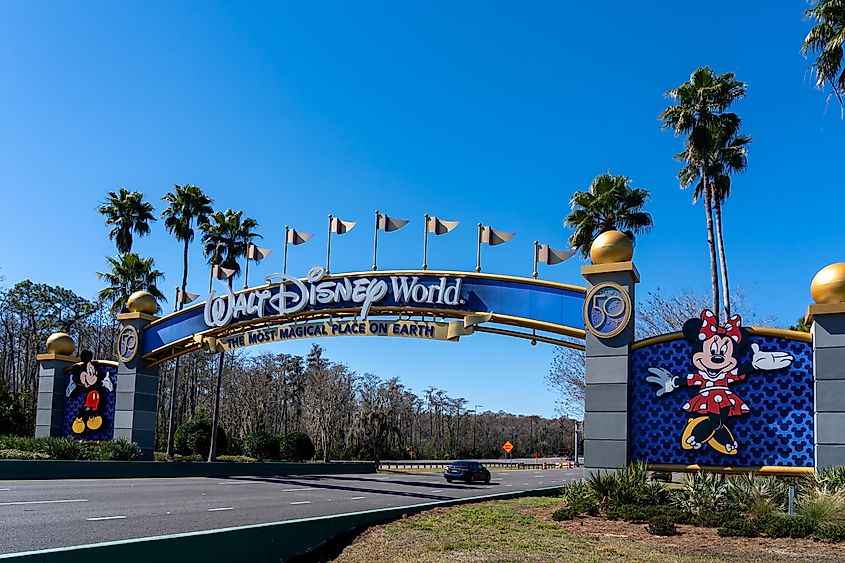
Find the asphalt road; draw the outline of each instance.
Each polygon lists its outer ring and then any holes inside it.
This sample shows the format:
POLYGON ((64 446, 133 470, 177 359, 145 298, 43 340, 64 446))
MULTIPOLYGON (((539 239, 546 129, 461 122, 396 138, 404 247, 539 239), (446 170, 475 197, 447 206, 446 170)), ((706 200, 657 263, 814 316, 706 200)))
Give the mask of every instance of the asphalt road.
POLYGON ((414 504, 555 486, 580 477, 582 469, 548 470, 493 471, 490 485, 447 484, 440 473, 431 472, 318 476, 240 477, 222 479, 206 478, 0 481, 0 553, 9 553, 262 523, 414 504))

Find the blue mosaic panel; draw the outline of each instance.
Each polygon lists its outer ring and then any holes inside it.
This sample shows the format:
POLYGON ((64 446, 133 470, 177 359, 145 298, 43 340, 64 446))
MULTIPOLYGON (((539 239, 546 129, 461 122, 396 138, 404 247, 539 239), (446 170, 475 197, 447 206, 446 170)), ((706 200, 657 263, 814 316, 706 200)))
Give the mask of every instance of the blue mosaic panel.
MULTIPOLYGON (((738 444, 738 452, 734 455, 722 454, 707 445, 698 450, 681 449, 681 435, 691 415, 681 407, 698 392, 698 388, 682 386, 671 393, 656 397, 657 386, 646 381, 651 367, 663 368, 682 379, 694 371, 691 362, 692 344, 683 339, 655 344, 632 352, 629 382, 629 458, 659 464, 757 466, 812 467, 814 463, 814 404, 811 344, 782 338, 751 336, 751 342, 759 344, 762 351, 785 351, 795 358, 788 368, 775 371, 754 371, 745 380, 731 385, 731 389, 750 406, 750 413, 729 418, 726 423, 738 444)), ((749 345, 738 360, 750 363, 752 352, 749 345)))
MULTIPOLYGON (((62 435, 85 440, 103 441, 112 439, 114 435, 114 420, 117 386, 118 382, 117 367, 109 365, 98 364, 99 373, 107 374, 113 385, 113 392, 104 390, 102 399, 105 403, 102 413, 104 421, 101 427, 96 430, 87 429, 81 434, 73 433, 71 427, 85 400, 86 394, 82 389, 74 392, 71 397, 65 397, 62 430, 62 435)), ((72 373, 69 369, 66 373, 65 389, 72 380, 72 373)))

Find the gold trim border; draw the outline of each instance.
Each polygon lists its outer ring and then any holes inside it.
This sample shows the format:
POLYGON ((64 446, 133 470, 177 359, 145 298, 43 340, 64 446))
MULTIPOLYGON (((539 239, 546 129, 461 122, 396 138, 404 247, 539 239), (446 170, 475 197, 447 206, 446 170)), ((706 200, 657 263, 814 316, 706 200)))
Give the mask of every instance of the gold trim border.
POLYGON ((648 469, 654 471, 681 472, 707 472, 727 474, 738 474, 753 473, 763 475, 794 476, 796 477, 812 475, 816 472, 814 467, 763 466, 734 467, 732 466, 701 466, 697 464, 686 465, 680 464, 648 464, 648 469))
MULTIPOLYGON (((435 270, 378 270, 376 271, 364 271, 330 275, 323 278, 328 280, 352 277, 369 277, 385 275, 450 276, 454 277, 484 279, 488 280, 517 282, 586 294, 586 287, 545 280, 505 275, 457 271, 435 270)), ((152 317, 152 321, 145 328, 154 326, 193 309, 205 306, 203 301, 162 317, 152 317)), ((279 284, 271 284, 251 287, 233 292, 235 296, 264 287, 272 287, 279 284)), ((304 282, 308 280, 303 277, 300 281, 304 282)), ((122 315, 127 315, 131 313, 122 313, 118 318, 122 315)))
MULTIPOLYGON (((751 335, 776 337, 803 342, 812 343, 812 334, 804 332, 778 328, 750 326, 752 327, 747 327, 751 335)), ((683 339, 683 332, 672 332, 640 340, 631 344, 631 351, 647 347, 652 345, 676 340, 683 339)))

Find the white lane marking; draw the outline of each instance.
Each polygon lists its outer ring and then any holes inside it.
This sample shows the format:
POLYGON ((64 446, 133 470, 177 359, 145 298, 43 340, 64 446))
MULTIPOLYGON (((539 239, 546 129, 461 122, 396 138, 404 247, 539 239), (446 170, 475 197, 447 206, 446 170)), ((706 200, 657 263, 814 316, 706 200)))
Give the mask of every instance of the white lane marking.
POLYGON ((0 488, 0 491, 9 491, 12 489, 8 488, 0 488))
POLYGON ((94 517, 86 518, 87 521, 98 521, 111 520, 124 519, 128 518, 124 515, 120 515, 116 516, 112 516, 94 517))
POLYGON ((431 491, 433 493, 437 493, 442 492, 442 489, 436 489, 431 491))
POLYGON ((305 488, 298 488, 282 489, 282 492, 294 492, 303 491, 314 490, 314 488, 312 487, 307 487, 305 488))
POLYGON ((290 505, 298 505, 309 504, 312 502, 308 501, 298 501, 296 502, 291 502, 290 505))
POLYGON ((219 507, 221 508, 216 508, 208 509, 209 512, 223 511, 232 510, 235 508, 233 507, 219 507))
POLYGON ((365 496, 360 496, 356 497, 350 497, 349 500, 360 500, 366 498, 365 496))
POLYGON ((83 502, 88 502, 88 499, 63 499, 61 500, 51 500, 29 501, 1 502, 0 506, 24 505, 43 504, 68 503, 83 502))

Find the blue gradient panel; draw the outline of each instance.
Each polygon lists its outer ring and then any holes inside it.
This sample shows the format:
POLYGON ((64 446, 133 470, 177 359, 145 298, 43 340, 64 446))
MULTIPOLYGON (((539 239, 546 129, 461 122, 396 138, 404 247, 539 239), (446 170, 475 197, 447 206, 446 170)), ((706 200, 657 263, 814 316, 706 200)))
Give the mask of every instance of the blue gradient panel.
MULTIPOLYGON (((105 403, 102 413, 104 420, 102 426, 96 430, 87 429, 81 434, 76 434, 72 432, 71 426, 85 400, 86 395, 85 391, 78 391, 69 398, 65 396, 62 429, 62 435, 74 437, 79 439, 96 441, 111 440, 114 434, 114 419, 118 382, 117 367, 109 365, 98 364, 98 370, 107 373, 113 384, 113 392, 106 391, 102 399, 105 403)), ((65 389, 70 382, 72 375, 71 371, 66 371, 65 389)))
MULTIPOLYGON (((814 400, 812 366, 812 347, 810 343, 772 337, 751 336, 751 342, 757 342, 763 351, 781 350, 791 354, 795 359, 788 368, 776 371, 758 371, 750 373, 744 381, 732 384, 730 389, 749 404, 750 413, 728 419, 726 423, 738 444, 738 453, 734 455, 721 454, 706 444, 699 450, 685 450, 681 448, 681 435, 691 414, 683 410, 683 405, 697 393, 698 388, 682 387, 660 397, 655 396, 656 385, 645 381, 650 367, 661 367, 681 378, 694 371, 691 364, 692 345, 684 339, 661 343, 632 351, 629 381, 629 455, 631 460, 641 460, 658 464, 690 464, 747 467, 756 466, 812 467, 814 463, 814 400)), ((751 351, 748 346, 738 362, 751 362, 751 351)))
MULTIPOLYGON (((454 306, 436 305, 438 309, 448 309, 457 311, 490 312, 583 329, 584 323, 582 315, 584 292, 557 287, 540 285, 529 281, 489 279, 459 276, 416 275, 420 283, 436 285, 441 277, 446 277, 450 284, 457 278, 463 279, 462 296, 466 303, 454 306)), ((142 355, 196 333, 208 330, 203 317, 203 307, 199 306, 173 316, 144 330, 142 355)), ((304 311, 316 311, 355 307, 361 307, 351 302, 308 305, 304 311)), ((376 307, 397 306, 393 294, 390 290, 385 297, 372 305, 376 307)), ((432 305, 407 305, 403 303, 403 307, 424 311, 432 309, 432 305)), ((390 285, 390 274, 367 276, 372 279, 383 279, 390 285)), ((270 287, 273 296, 278 293, 278 284, 270 287)), ((239 320, 254 319, 254 315, 240 318, 239 320)))

